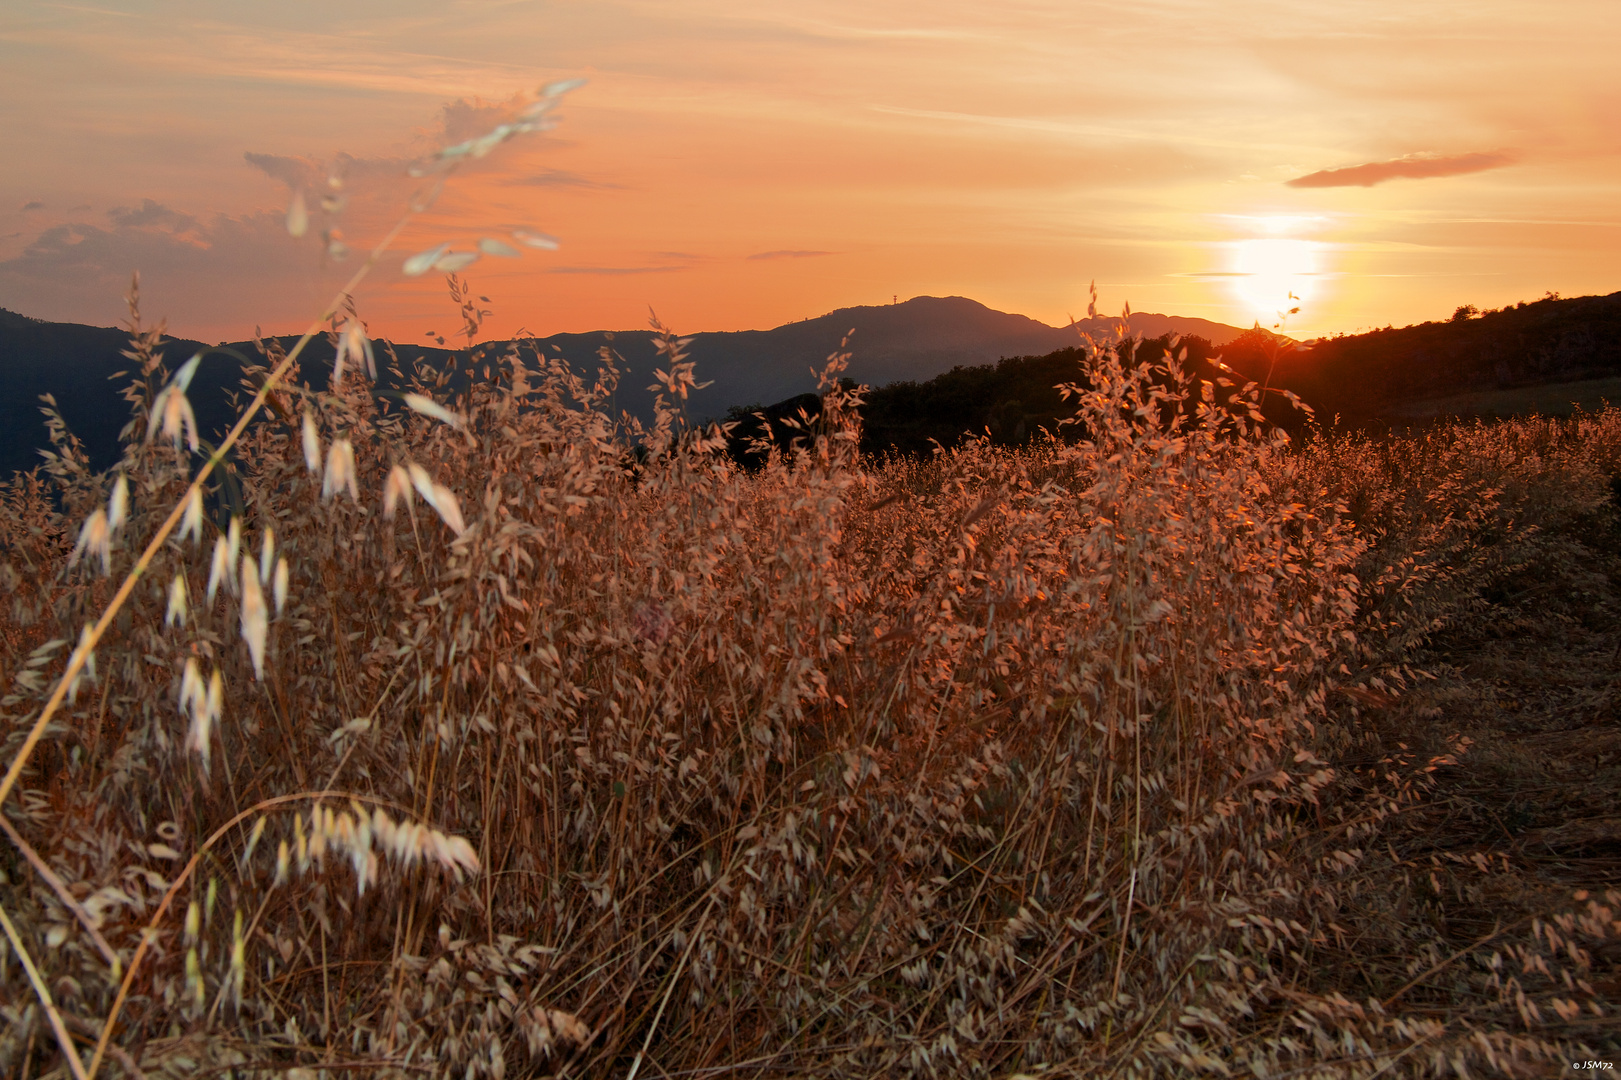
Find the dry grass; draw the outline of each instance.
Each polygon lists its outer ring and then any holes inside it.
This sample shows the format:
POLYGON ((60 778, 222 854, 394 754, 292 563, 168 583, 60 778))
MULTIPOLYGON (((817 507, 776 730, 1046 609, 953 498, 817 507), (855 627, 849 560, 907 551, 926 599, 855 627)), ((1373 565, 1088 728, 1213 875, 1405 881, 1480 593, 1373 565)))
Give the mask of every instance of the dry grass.
MULTIPOLYGON (((449 424, 378 404, 357 375, 313 406, 315 471, 302 422, 260 424, 238 451, 247 514, 208 542, 169 541, 98 650, 96 671, 30 762, 11 813, 17 833, 63 883, 60 893, 19 860, 7 868, 7 901, 71 1031, 95 1033, 119 980, 68 896, 127 972, 145 926, 155 929, 113 1041, 144 1072, 359 1067, 415 1073, 875 1075, 1220 1071, 1342 1075, 1596 1054, 1593 1027, 1610 1023, 1590 951, 1615 937, 1598 902, 1452 958, 1449 938, 1384 905, 1424 893, 1419 856, 1393 851, 1402 817, 1433 812, 1424 777, 1448 747, 1405 747, 1357 712, 1417 708, 1435 692, 1408 667, 1498 579, 1520 571, 1544 534, 1600 509, 1621 436, 1617 415, 1438 433, 1426 443, 1285 445, 1231 410, 1167 411, 1154 398, 1196 389, 1100 353, 1077 405, 1090 440, 1014 453, 972 444, 923 464, 859 460, 849 398, 829 379, 822 431, 757 475, 738 471, 701 438, 678 439, 672 402, 638 471, 623 467, 631 433, 598 410, 612 381, 589 386, 547 360, 493 357, 449 424), (176 707, 187 662, 223 678, 221 715, 199 731, 197 699, 176 707), (247 639, 280 557, 292 567, 285 609, 266 618, 262 679, 247 639), (164 626, 176 575, 190 600, 184 627, 164 626), (459 511, 460 536, 413 494, 421 488, 459 511), (390 486, 397 465, 418 465, 423 483, 390 486), (1384 859, 1395 857, 1411 884, 1394 890, 1384 859), (357 501, 339 471, 351 446, 357 501)), ((49 688, 62 646, 108 591, 99 555, 67 566, 77 530, 115 482, 86 473, 67 446, 53 465, 60 513, 37 477, 10 489, 9 731, 15 744, 49 688)), ((189 456, 146 434, 140 409, 121 466, 129 508, 106 548, 113 579, 189 481, 189 456)), ((63 1067, 19 966, 8 961, 8 1070, 63 1067)), ((674 388, 691 371, 668 338, 674 388)))
MULTIPOLYGON (((193 464, 154 335, 135 328, 138 379, 124 458, 111 475, 91 476, 65 431, 47 471, 5 489, 1 704, 6 753, 19 778, 0 899, 15 938, 0 961, 0 1066, 9 1076, 67 1075, 114 1067, 132 1076, 1540 1075, 1614 1053, 1618 909, 1613 859, 1535 889, 1537 839, 1594 850, 1530 819, 1518 846, 1461 843, 1472 765, 1491 732, 1455 707, 1509 660, 1490 651, 1484 622, 1532 575, 1578 613, 1571 587, 1610 595, 1609 479, 1621 471, 1621 413, 1446 430, 1416 441, 1307 440, 1267 433, 1254 408, 1256 389, 1190 384, 1173 363, 1156 371, 1103 349, 1072 388, 1084 440, 994 451, 980 442, 918 464, 857 455, 856 397, 824 375, 824 412, 798 450, 748 474, 677 418, 693 369, 667 334, 658 424, 646 432, 611 416, 613 357, 596 383, 522 348, 476 359, 472 389, 449 399, 443 373, 418 372, 411 408, 377 400, 360 359, 330 394, 267 384, 277 415, 246 429, 234 461, 243 513, 188 514, 193 464), (127 596, 33 747, 27 741, 63 671, 67 648, 139 564, 127 596), (1437 661, 1478 650, 1478 670, 1437 661)), ((1600 723, 1613 726, 1614 682, 1589 689, 1600 723)))

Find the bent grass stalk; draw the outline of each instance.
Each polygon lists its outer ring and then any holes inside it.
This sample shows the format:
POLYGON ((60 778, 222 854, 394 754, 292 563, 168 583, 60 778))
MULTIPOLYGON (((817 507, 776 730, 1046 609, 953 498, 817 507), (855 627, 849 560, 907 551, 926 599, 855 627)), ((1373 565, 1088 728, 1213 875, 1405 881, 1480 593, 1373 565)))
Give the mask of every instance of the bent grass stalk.
POLYGON ((100 932, 91 916, 68 889, 66 885, 44 860, 4 816, 0 814, 0 828, 35 870, 51 887, 63 904, 71 911, 107 961, 110 969, 116 978, 121 972, 122 962, 115 951, 100 932))
POLYGON ((94 1061, 88 1074, 79 1058, 75 1047, 49 991, 4 907, 0 905, 0 925, 15 951, 40 1002, 46 1012, 64 1056, 74 1076, 79 1080, 87 1080, 87 1076, 94 1076, 94 1061))
POLYGON ((268 375, 230 431, 201 466, 182 499, 176 503, 152 537, 102 613, 71 654, 62 676, 0 783, 0 805, 5 802, 51 718, 61 706, 70 685, 82 673, 95 648, 162 545, 181 521, 191 499, 199 497, 209 475, 236 443, 272 393, 302 355, 303 350, 363 280, 417 211, 408 210, 372 251, 365 263, 361 266, 314 321, 282 362, 268 375))
MULTIPOLYGON (((236 443, 268 398, 302 355, 303 350, 365 277, 417 211, 408 210, 367 258, 261 386, 230 431, 201 466, 182 499, 171 509, 93 626, 89 627, 70 656, 56 687, 37 718, 0 783, 0 806, 5 802, 50 721, 87 664, 101 638, 117 616, 142 574, 185 514, 189 501, 199 496, 209 475, 236 443)), ((121 1006, 138 963, 149 942, 144 936, 121 984, 112 1014, 106 1020, 87 1074, 93 1080, 103 1056, 118 1010, 121 1006)), ((158 913, 167 911, 168 895, 158 913)), ((15 944, 20 952, 24 951, 20 940, 15 944)))
POLYGON ((174 898, 191 877, 203 856, 220 840, 245 821, 272 809, 297 802, 317 801, 335 797, 343 797, 362 802, 386 805, 402 812, 405 808, 368 796, 347 792, 324 790, 289 794, 267 799, 242 811, 218 828, 200 845, 166 891, 140 937, 140 941, 124 975, 109 1013, 103 1024, 86 1076, 93 1079, 108 1046, 108 1042, 138 969, 155 937, 155 930, 162 922, 174 898))
MULTIPOLYGON (((0 782, 0 805, 4 804, 47 724, 92 656, 95 647, 158 550, 184 516, 189 501, 200 496, 203 483, 233 447, 302 354, 307 345, 337 313, 411 220, 429 207, 467 156, 481 157, 517 132, 543 129, 540 121, 554 100, 581 83, 578 79, 542 87, 540 102, 530 108, 520 124, 503 125, 485 137, 441 150, 435 157, 440 165, 422 174, 435 176, 427 196, 411 198, 406 211, 370 252, 366 260, 340 288, 277 367, 266 376, 238 420, 200 468, 195 479, 156 532, 93 627, 89 628, 71 655, 63 676, 0 782)), ((359 340, 369 367, 372 351, 352 318, 345 326, 338 361, 340 369, 345 352, 359 340)), ((301 192, 296 191, 288 220, 289 231, 300 237, 308 226, 301 192)))
MULTIPOLYGON (((86 628, 57 683, 0 782, 0 806, 7 800, 46 728, 89 663, 95 649, 153 559, 185 515, 189 504, 201 495, 203 485, 240 438, 301 357, 307 345, 337 313, 413 218, 427 209, 466 154, 462 146, 440 152, 440 159, 449 163, 440 168, 427 198, 414 200, 315 319, 282 361, 265 377, 233 426, 204 462, 181 498, 176 502, 93 625, 86 628)), ((103 1026, 87 1075, 93 1079, 102 1059, 117 1016, 151 936, 144 934, 121 984, 111 1012, 103 1026)), ((296 236, 304 232, 302 195, 295 194, 288 230, 296 236)), ((15 936, 7 919, 7 931, 32 976, 35 969, 20 939, 15 936)), ((34 984, 61 1035, 65 1037, 47 993, 37 978, 34 984)), ((180 881, 165 896, 150 926, 158 925, 180 881)), ((557 84, 542 91, 544 101, 572 88, 571 84, 557 84)), ((413 409, 433 415, 437 407, 424 399, 410 403, 413 409)), ((352 320, 345 328, 345 346, 357 332, 352 320)), ((68 1041, 64 1048, 79 1075, 79 1068, 68 1041)), ((85 921, 99 945, 106 945, 89 921, 85 921)), ((201 849, 187 865, 184 881, 194 867, 201 849)), ((473 150, 474 156, 483 156, 494 144, 473 150)), ((209 839, 210 844, 228 829, 227 825, 209 839)), ((495 142, 504 141, 509 133, 503 130, 495 142)), ((370 362, 370 344, 365 342, 366 359, 370 362)), ((261 805, 278 805, 285 797, 261 805)), ((121 478, 118 494, 125 490, 121 478)))

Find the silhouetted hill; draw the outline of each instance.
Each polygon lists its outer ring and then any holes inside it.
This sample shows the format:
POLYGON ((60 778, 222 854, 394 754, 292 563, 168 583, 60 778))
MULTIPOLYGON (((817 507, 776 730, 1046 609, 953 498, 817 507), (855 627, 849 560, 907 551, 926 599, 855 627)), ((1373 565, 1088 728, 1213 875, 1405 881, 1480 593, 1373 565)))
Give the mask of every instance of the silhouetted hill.
MULTIPOLYGON (((1020 315, 998 312, 963 297, 920 297, 895 305, 849 308, 766 331, 697 333, 688 348, 700 381, 714 384, 693 394, 687 412, 694 420, 720 418, 733 406, 784 399, 816 389, 815 375, 852 329, 850 377, 874 385, 929 379, 955 367, 993 363, 1003 357, 1043 354, 1078 343, 1077 329, 1053 327, 1020 315)), ((49 443, 39 409, 39 394, 53 393, 70 428, 84 441, 95 469, 107 468, 117 459, 117 434, 129 417, 121 392, 128 379, 109 380, 133 365, 120 354, 128 345, 123 330, 42 321, 0 311, 0 476, 38 464, 37 449, 49 443)), ((660 365, 650 330, 551 335, 537 343, 585 375, 596 372, 599 348, 610 343, 626 363, 615 405, 647 421, 651 416, 653 371, 660 365)), ((190 394, 206 438, 216 438, 236 415, 228 393, 238 387, 240 361, 220 351, 204 357, 190 394)), ((1130 325, 1147 336, 1172 331, 1201 334, 1222 343, 1241 333, 1237 328, 1203 320, 1135 313, 1130 325)), ((401 363, 442 369, 457 354, 447 349, 398 344, 401 363)), ((333 351, 323 339, 316 339, 301 371, 312 386, 324 386, 333 351)), ((177 339, 166 342, 165 353, 171 369, 205 345, 177 339)), ((1115 320, 1098 319, 1079 328, 1108 334, 1115 320)), ((251 345, 237 341, 228 347, 243 355, 257 356, 251 345)), ((480 346, 488 353, 503 353, 506 343, 492 342, 480 346)), ((278 338, 286 348, 296 339, 278 338)))
MULTIPOLYGON (((120 393, 127 380, 114 384, 108 380, 117 372, 135 366, 120 354, 129 347, 129 334, 123 330, 38 321, 0 309, 0 477, 41 463, 36 450, 50 445, 41 413, 41 395, 52 394, 69 428, 83 441, 95 467, 104 468, 117 458, 117 435, 130 415, 120 393)), ((219 381, 221 364, 200 365, 193 397, 200 424, 209 424, 226 405, 219 381)), ((184 350, 181 360, 202 347, 199 343, 175 341, 170 355, 184 350)), ((231 370, 230 382, 236 382, 236 370, 231 370)))
MULTIPOLYGON (((956 368, 925 382, 903 381, 870 390, 863 407, 863 449, 872 453, 894 450, 909 454, 928 454, 936 442, 949 447, 967 433, 987 436, 997 445, 1022 445, 1043 429, 1060 435, 1060 421, 1074 414, 1074 404, 1065 401, 1056 386, 1067 383, 1085 385, 1083 349, 1069 347, 1041 356, 1008 357, 993 365, 956 368)), ((1195 335, 1178 339, 1178 350, 1186 349, 1188 370, 1206 378, 1216 376, 1208 361, 1216 350, 1210 342, 1195 335)), ((1172 341, 1171 333, 1139 342, 1134 355, 1150 362, 1161 360, 1172 341)))
MULTIPOLYGON (((1415 402, 1467 393, 1621 376, 1621 291, 1609 295, 1565 299, 1547 298, 1456 321, 1434 322, 1320 340, 1279 356, 1271 383, 1294 390, 1327 420, 1337 413, 1354 423, 1407 414, 1415 402)), ((1264 380, 1269 362, 1264 342, 1246 333, 1225 348, 1224 361, 1251 378, 1264 380)))
MULTIPOLYGON (((688 350, 700 380, 714 385, 694 393, 687 410, 693 420, 718 419, 737 407, 777 401, 772 414, 792 415, 791 401, 815 389, 815 375, 846 333, 854 329, 848 377, 874 387, 866 409, 869 448, 895 447, 915 451, 989 428, 997 441, 1019 442, 1064 413, 1052 385, 1075 378, 1079 330, 1108 338, 1119 320, 1099 319, 1057 328, 960 297, 920 297, 895 305, 849 308, 771 330, 695 334, 688 350)), ((1353 424, 1412 416, 1412 403, 1465 393, 1621 376, 1621 292, 1607 296, 1541 300, 1472 318, 1338 337, 1277 351, 1274 335, 1200 320, 1139 313, 1130 317, 1130 329, 1150 340, 1180 333, 1198 360, 1214 349, 1244 377, 1297 392, 1326 421, 1337 413, 1353 424)), ((39 321, 0 310, 0 476, 38 463, 37 449, 48 444, 38 396, 53 393, 70 428, 85 442, 94 468, 106 468, 116 460, 118 432, 129 418, 116 372, 131 370, 124 330, 39 321)), ((596 370, 599 348, 610 343, 626 363, 615 406, 647 420, 650 416, 652 371, 660 364, 649 331, 552 335, 536 343, 589 377, 596 370)), ((217 349, 203 360, 190 394, 206 438, 218 438, 235 416, 241 360, 217 349)), ((444 370, 465 353, 399 344, 401 363, 444 370)), ((305 359, 301 375, 311 386, 324 387, 333 349, 317 338, 305 359)), ((205 346, 195 341, 169 340, 164 347, 171 369, 205 346)), ((506 342, 481 344, 487 355, 505 352, 506 342)), ((237 355, 255 357, 252 345, 233 343, 237 355)), ((1285 423, 1292 418, 1274 402, 1269 412, 1285 423)))
MULTIPOLYGON (((953 446, 969 434, 987 436, 995 445, 1023 445, 1044 430, 1067 439, 1081 432, 1060 422, 1074 414, 1074 404, 1065 401, 1057 387, 1061 384, 1085 385, 1083 349, 1070 346, 1044 355, 1008 357, 993 365, 959 366, 923 382, 904 380, 868 389, 861 410, 863 423, 862 450, 873 455, 891 452, 926 457, 936 445, 953 446)), ((798 419, 814 422, 820 411, 820 398, 806 393, 755 410, 734 408, 729 418, 735 422, 731 450, 733 459, 749 466, 761 463, 759 456, 748 449, 748 441, 766 435, 785 447, 804 429, 786 421, 798 419)), ((1188 336, 1175 339, 1178 351, 1185 351, 1187 369, 1197 377, 1214 378, 1219 374, 1209 360, 1217 350, 1204 338, 1188 336)), ((1174 339, 1172 334, 1135 342, 1132 355, 1150 362, 1161 360, 1174 339)))
MULTIPOLYGON (((1101 318, 1079 323, 1076 328, 1051 326, 1023 316, 996 311, 966 297, 919 297, 898 304, 840 309, 823 316, 762 331, 696 333, 688 350, 700 382, 713 381, 713 386, 692 393, 688 412, 694 419, 718 419, 734 406, 779 401, 816 390, 816 375, 851 330, 849 377, 873 386, 908 380, 926 380, 955 367, 994 363, 1003 357, 1044 354, 1080 343, 1078 330, 1108 336, 1119 320, 1101 318)), ((658 363, 649 330, 614 333, 560 334, 543 339, 577 370, 588 370, 595 364, 599 348, 610 339, 634 375, 623 380, 618 405, 645 419, 651 414, 652 395, 645 390, 658 363)), ((1169 332, 1200 335, 1221 345, 1243 332, 1238 328, 1199 319, 1135 313, 1130 318, 1131 329, 1149 338, 1169 332)))
MULTIPOLYGON (((102 470, 115 463, 119 453, 118 434, 131 417, 123 394, 140 365, 122 354, 131 347, 127 330, 40 321, 0 309, 0 478, 41 463, 38 450, 50 445, 41 410, 41 394, 52 394, 70 431, 82 441, 93 469, 102 470)), ((161 349, 170 372, 200 350, 205 353, 188 391, 203 439, 216 442, 240 414, 236 399, 241 390, 243 360, 263 362, 252 343, 239 342, 213 346, 187 339, 165 338, 161 349)), ((325 388, 335 352, 324 336, 313 341, 302 360, 300 379, 318 388, 325 388)), ((413 350, 434 353, 437 366, 445 365, 452 354, 446 350, 413 350)), ((284 349, 292 347, 296 337, 276 338, 284 349)))
MULTIPOLYGON (((1190 371, 1198 377, 1214 377, 1209 358, 1217 358, 1245 379, 1298 393, 1328 423, 1338 414, 1348 425, 1409 424, 1414 418, 1446 411, 1470 392, 1537 386, 1609 386, 1592 380, 1621 378, 1621 292, 1604 297, 1550 298, 1468 318, 1334 338, 1301 345, 1259 329, 1241 332, 1218 347, 1200 336, 1183 336, 1190 371)), ((1059 382, 1080 382, 1082 353, 1070 347, 1044 355, 1003 358, 998 364, 957 367, 925 381, 903 380, 870 389, 863 412, 863 449, 928 454, 935 442, 951 447, 967 433, 986 434, 997 444, 1021 444, 1073 412, 1052 387, 1059 382)), ((780 421, 803 410, 813 418, 818 409, 815 396, 798 396, 762 409, 772 434, 782 441, 794 433, 780 421)), ((1265 411, 1271 419, 1291 427, 1304 419, 1277 396, 1269 395, 1265 411)), ((1169 337, 1143 340, 1139 355, 1151 360, 1163 355, 1169 337)), ((764 433, 762 425, 735 414, 743 436, 764 433)), ((733 456, 748 460, 739 447, 733 456)), ((1530 403, 1532 395, 1514 395, 1530 403)))

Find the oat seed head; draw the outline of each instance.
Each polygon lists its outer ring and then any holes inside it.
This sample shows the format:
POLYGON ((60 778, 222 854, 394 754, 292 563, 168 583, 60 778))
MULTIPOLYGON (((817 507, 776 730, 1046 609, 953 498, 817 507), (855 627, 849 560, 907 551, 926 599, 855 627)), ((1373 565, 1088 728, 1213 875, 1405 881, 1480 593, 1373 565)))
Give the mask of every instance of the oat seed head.
POLYGON ((459 428, 463 425, 461 418, 426 395, 411 393, 406 393, 403 399, 406 405, 414 411, 438 420, 454 428, 459 428))
POLYGON ((182 543, 189 537, 197 541, 201 540, 204 510, 201 490, 193 490, 187 495, 186 506, 177 539, 182 543))
POLYGON ((558 250, 561 242, 558 238, 545 233, 527 229, 515 229, 510 235, 521 243, 527 246, 543 250, 558 250))
POLYGON ((402 266, 402 271, 406 277, 416 277, 433 268, 440 258, 444 256, 449 250, 450 244, 446 242, 420 252, 407 258, 402 266))
POLYGON ((212 603, 221 584, 230 585, 232 576, 230 548, 224 535, 217 537, 213 549, 209 577, 205 593, 208 602, 212 603))
POLYGON ((111 534, 106 510, 98 507, 86 520, 81 527, 78 539, 70 555, 68 563, 70 567, 76 564, 82 554, 100 560, 103 575, 111 573, 111 534))
POLYGON ((352 443, 346 438, 340 438, 333 441, 328 451, 322 489, 322 500, 328 500, 340 492, 347 490, 352 500, 358 502, 358 484, 352 443))
POLYGON ((185 573, 176 573, 168 590, 167 603, 164 619, 165 629, 171 626, 182 628, 186 625, 188 606, 188 591, 185 573))
POLYGON ((273 577, 272 589, 276 615, 281 616, 284 610, 289 589, 290 571, 286 556, 281 556, 277 561, 273 577))
POLYGON ((107 527, 109 532, 116 533, 126 519, 129 506, 129 492, 127 478, 121 471, 115 481, 108 501, 107 518, 107 527))
POLYGON ((307 471, 312 474, 319 473, 321 468, 321 443, 313 414, 307 408, 302 415, 302 449, 307 471))
POLYGON ((263 534, 258 564, 258 575, 261 583, 269 585, 275 557, 275 535, 273 527, 267 525, 263 534))
POLYGON ((302 238, 307 232, 309 225, 309 217, 304 196, 302 190, 295 190, 292 195, 286 215, 285 224, 288 234, 295 238, 302 238))
POLYGON ((488 237, 479 239, 478 245, 479 251, 486 255, 510 258, 517 258, 521 257, 520 251, 504 241, 488 237))
POLYGON ((436 258, 432 265, 433 269, 443 273, 453 273, 463 269, 478 261, 480 257, 479 252, 460 252, 448 251, 436 258))
POLYGON ((241 597, 240 620, 242 637, 249 648, 256 678, 262 680, 268 635, 269 615, 264 599, 260 579, 248 556, 243 555, 241 570, 241 597))

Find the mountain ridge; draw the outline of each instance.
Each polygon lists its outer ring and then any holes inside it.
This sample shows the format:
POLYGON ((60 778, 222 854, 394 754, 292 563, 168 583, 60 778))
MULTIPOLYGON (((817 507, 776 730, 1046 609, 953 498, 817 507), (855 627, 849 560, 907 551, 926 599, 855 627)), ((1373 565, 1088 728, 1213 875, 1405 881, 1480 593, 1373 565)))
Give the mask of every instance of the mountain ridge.
MULTIPOLYGON (((1110 334, 1118 319, 1087 320, 1070 327, 1053 327, 1022 315, 998 311, 966 297, 916 297, 898 304, 851 307, 765 330, 713 331, 693 333, 688 348, 699 381, 712 383, 689 398, 688 415, 695 420, 719 419, 731 408, 781 400, 816 389, 816 374, 851 329, 849 377, 876 386, 898 381, 925 381, 955 367, 993 363, 1006 357, 1047 353, 1080 343, 1079 331, 1110 334)), ((0 476, 38 464, 37 448, 49 445, 38 396, 52 393, 69 428, 84 441, 94 467, 105 468, 117 459, 116 433, 127 419, 127 406, 110 377, 133 366, 121 353, 129 344, 123 329, 41 320, 0 308, 0 476)), ((651 419, 653 373, 661 364, 650 330, 597 331, 537 337, 536 344, 584 375, 595 373, 600 348, 611 345, 625 362, 614 406, 646 420, 651 419)), ((215 352, 205 358, 191 387, 192 401, 204 433, 223 431, 235 414, 228 397, 240 378, 237 362, 215 352)), ((1152 337, 1171 329, 1232 340, 1241 330, 1206 320, 1134 312, 1129 321, 1132 330, 1152 337)), ((403 362, 442 367, 463 351, 393 342, 403 362)), ((320 337, 312 342, 300 375, 314 386, 325 386, 321 369, 332 364, 332 348, 320 337)), ((215 346, 184 338, 167 338, 163 344, 171 370, 193 352, 215 346)), ((475 346, 499 354, 507 341, 488 341, 475 346)), ((233 342, 225 346, 252 356, 250 342, 233 342)), ((288 347, 295 337, 277 338, 288 347)))
MULTIPOLYGON (((691 395, 685 414, 696 422, 799 401, 816 388, 816 374, 851 329, 849 378, 871 385, 871 434, 892 431, 898 444, 916 445, 986 428, 1016 441, 1051 419, 1050 384, 1077 375, 1082 334, 1109 341, 1122 320, 1101 317, 1057 328, 962 297, 920 297, 898 304, 847 308, 764 331, 704 332, 691 335, 687 348, 699 381, 714 384, 691 395)), ((1568 298, 1553 297, 1448 320, 1298 343, 1257 328, 1247 330, 1187 317, 1134 312, 1126 321, 1129 331, 1160 348, 1169 332, 1186 337, 1191 362, 1217 354, 1238 377, 1297 392, 1326 424, 1338 415, 1359 426, 1406 423, 1415 406, 1462 393, 1494 393, 1532 386, 1621 377, 1621 294, 1568 298)), ((115 372, 130 372, 127 330, 42 321, 0 309, 0 477, 39 463, 37 450, 49 444, 38 397, 51 393, 69 428, 84 442, 93 469, 106 469, 119 457, 117 434, 129 417, 115 372)), ((609 406, 645 420, 651 416, 653 372, 662 365, 651 330, 557 334, 531 341, 589 380, 595 377, 601 347, 610 346, 622 360, 619 390, 609 406)), ((207 350, 188 391, 204 438, 216 438, 235 420, 242 358, 255 355, 251 342, 222 347, 170 338, 162 344, 171 370, 197 350, 207 350)), ((460 366, 452 386, 465 385, 467 351, 394 343, 404 370, 420 364, 435 374, 460 366)), ((334 355, 325 335, 314 338, 294 379, 324 390, 334 355)), ((508 342, 490 341, 474 347, 492 356, 505 352, 508 342)), ((1288 425, 1303 420, 1285 408, 1274 418, 1288 425)), ((379 391, 398 389, 385 369, 379 391)), ((285 349, 297 339, 276 338, 285 349)))

